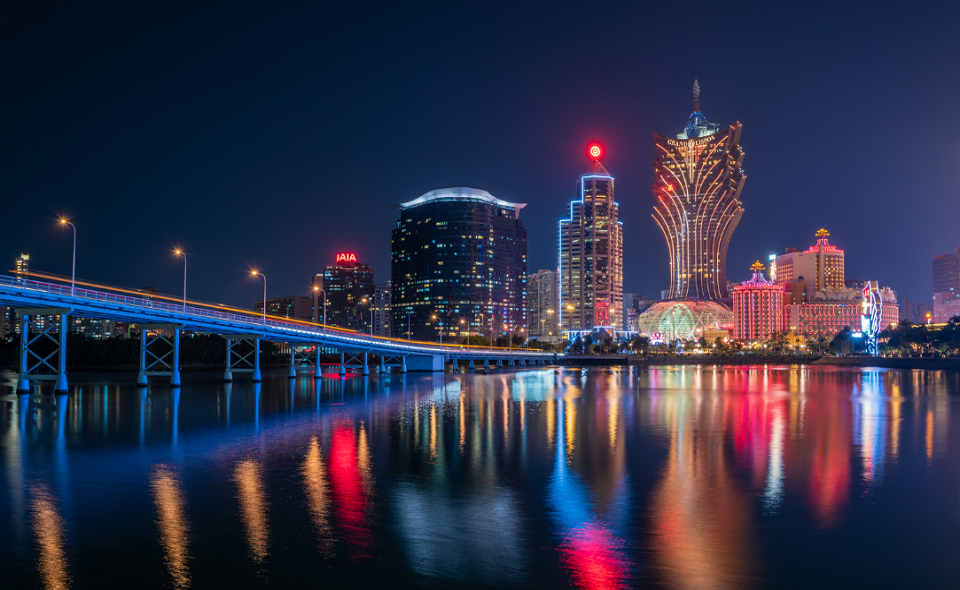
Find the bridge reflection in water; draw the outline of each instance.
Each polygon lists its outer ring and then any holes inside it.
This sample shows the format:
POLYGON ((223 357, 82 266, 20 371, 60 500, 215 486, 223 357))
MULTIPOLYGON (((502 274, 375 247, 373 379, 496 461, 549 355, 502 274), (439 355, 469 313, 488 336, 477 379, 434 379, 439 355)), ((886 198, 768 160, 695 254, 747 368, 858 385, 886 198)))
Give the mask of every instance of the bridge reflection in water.
MULTIPOLYGON (((329 585, 406 584, 612 588, 642 585, 670 588, 742 588, 790 583, 815 584, 816 575, 795 570, 795 552, 833 564, 849 559, 884 572, 889 581, 935 586, 952 578, 951 568, 924 557, 960 540, 955 514, 960 475, 947 468, 960 452, 960 432, 950 395, 960 392, 960 376, 951 373, 756 367, 718 368, 661 368, 641 372, 615 368, 536 370, 478 375, 394 375, 378 378, 291 379, 267 375, 263 384, 224 383, 198 376, 182 388, 117 386, 106 376, 77 377, 68 394, 57 396, 0 395, 1 530, 8 532, 0 566, 11 586, 58 588, 106 585, 189 588, 215 584, 243 586, 252 579, 282 585, 311 580, 329 585), (868 531, 873 544, 896 543, 905 560, 884 560, 852 543, 821 542, 868 531), (865 510, 873 522, 889 514, 899 527, 883 531, 855 516, 865 510)), ((829 579, 850 581, 836 569, 829 579)))

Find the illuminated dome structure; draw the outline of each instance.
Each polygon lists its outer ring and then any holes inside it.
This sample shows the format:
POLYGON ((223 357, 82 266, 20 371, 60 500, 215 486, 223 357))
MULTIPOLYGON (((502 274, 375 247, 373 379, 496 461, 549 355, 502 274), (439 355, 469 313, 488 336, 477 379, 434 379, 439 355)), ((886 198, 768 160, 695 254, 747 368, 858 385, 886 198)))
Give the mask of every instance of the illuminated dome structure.
POLYGON ((722 330, 729 329, 734 321, 733 311, 724 305, 715 301, 693 300, 660 301, 641 314, 637 319, 637 332, 649 336, 662 333, 664 341, 699 339, 706 330, 722 330))

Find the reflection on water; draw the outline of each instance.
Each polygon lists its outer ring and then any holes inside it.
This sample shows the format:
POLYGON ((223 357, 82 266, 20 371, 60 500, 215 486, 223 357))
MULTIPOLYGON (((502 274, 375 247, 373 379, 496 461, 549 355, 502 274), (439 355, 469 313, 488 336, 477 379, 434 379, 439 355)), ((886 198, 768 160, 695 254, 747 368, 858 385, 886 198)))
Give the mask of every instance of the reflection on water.
POLYGON ((234 471, 234 478, 237 486, 242 518, 249 547, 250 554, 257 563, 262 563, 269 554, 269 534, 267 514, 267 503, 260 463, 253 459, 246 459, 238 462, 234 471))
POLYGON ((56 500, 45 484, 37 483, 31 486, 31 511, 33 528, 39 552, 38 568, 45 588, 53 590, 70 588, 70 578, 67 565, 65 524, 58 509, 56 500))
POLYGON ((854 572, 871 571, 873 587, 951 587, 956 571, 943 552, 960 545, 960 472, 953 467, 960 456, 958 373, 789 367, 675 368, 598 368, 462 374, 266 380, 263 384, 187 381, 179 393, 159 385, 140 390, 103 379, 77 383, 67 396, 0 397, 0 526, 6 546, 0 557, 4 587, 198 587, 209 578, 226 587, 248 586, 251 575, 280 588, 315 579, 325 586, 517 586, 611 588, 642 586, 656 588, 851 587, 863 582, 854 572))
POLYGON ((762 431, 754 421, 757 415, 751 404, 764 402, 750 398, 721 399, 694 394, 664 396, 653 408, 655 421, 666 425, 669 433, 669 451, 661 478, 654 491, 652 506, 654 563, 669 588, 743 588, 751 585, 753 574, 752 556, 755 551, 748 492, 736 477, 732 460, 723 450, 727 430, 721 424, 727 416, 734 426, 731 433, 734 450, 751 455, 755 452, 754 445, 763 447, 761 439, 749 440, 762 431))
POLYGON ((302 467, 302 472, 308 504, 319 541, 320 550, 323 555, 330 555, 334 539, 333 529, 330 517, 330 501, 326 470, 322 457, 322 453, 317 437, 312 437, 302 467))
POLYGON ((370 462, 369 453, 362 426, 359 429, 359 436, 355 433, 353 423, 341 423, 335 427, 332 437, 330 456, 330 478, 332 493, 336 506, 336 513, 341 526, 345 533, 345 540, 352 549, 352 557, 367 557, 372 544, 372 538, 367 522, 369 503, 368 497, 370 482, 369 466, 370 462), (357 441, 358 437, 361 442, 358 449, 357 441))
POLYGON ((176 475, 166 465, 160 465, 151 473, 150 482, 157 511, 157 523, 165 553, 167 566, 175 588, 188 588, 190 584, 190 576, 187 564, 188 558, 189 525, 185 513, 185 504, 182 491, 176 475))
MULTIPOLYGON (((626 556, 626 544, 616 531, 619 518, 616 509, 605 520, 597 514, 590 496, 590 489, 569 467, 573 450, 577 408, 572 400, 558 403, 551 400, 545 403, 551 406, 556 403, 559 407, 554 472, 550 483, 548 497, 561 541, 560 550, 562 563, 568 569, 575 584, 580 587, 594 589, 618 588, 626 587, 630 576, 630 563, 626 556), (567 446, 563 444, 565 431, 567 446)), ((611 473, 619 501, 627 491, 617 481, 622 477, 622 470, 616 469, 611 473)), ((612 411, 607 415, 608 425, 616 423, 616 405, 611 403, 608 407, 612 411)))

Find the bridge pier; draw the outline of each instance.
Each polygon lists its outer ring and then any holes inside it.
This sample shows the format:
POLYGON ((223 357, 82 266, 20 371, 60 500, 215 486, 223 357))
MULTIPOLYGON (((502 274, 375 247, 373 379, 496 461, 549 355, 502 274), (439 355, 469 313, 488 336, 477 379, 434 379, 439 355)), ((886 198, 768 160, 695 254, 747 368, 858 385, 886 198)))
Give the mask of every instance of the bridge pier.
POLYGON ((470 359, 468 365, 468 369, 471 373, 475 372, 475 368, 474 361, 473 359, 470 359))
POLYGON ((485 370, 489 370, 490 368, 489 359, 484 359, 483 363, 483 367, 485 370))
POLYGON ((379 361, 380 359, 379 367, 379 371, 380 375, 386 374, 386 370, 384 354, 382 351, 380 354, 379 352, 379 361))
POLYGON ((254 353, 252 379, 252 383, 261 383, 262 379, 260 367, 260 338, 258 335, 254 340, 254 353))
POLYGON ((169 376, 171 388, 181 386, 179 359, 179 337, 183 324, 137 324, 141 331, 140 346, 140 367, 137 382, 138 386, 147 386, 147 376, 169 376), (165 343, 171 348, 165 352, 156 346, 160 341, 165 343))
POLYGON ((515 366, 515 363, 513 358, 510 358, 508 362, 508 366, 512 367, 515 366))
POLYGON ((290 363, 289 378, 295 378, 296 376, 295 348, 295 344, 290 342, 290 363))
POLYGON ((320 343, 316 343, 315 362, 315 373, 314 375, 315 379, 322 379, 321 356, 321 347, 320 343))
POLYGON ((496 367, 501 368, 503 367, 503 360, 498 358, 496 361, 496 367))
POLYGON ((68 330, 67 317, 72 310, 68 308, 15 308, 21 316, 21 339, 17 393, 30 394, 30 380, 54 380, 56 393, 67 393, 66 368, 66 337, 68 330), (54 351, 41 357, 30 345, 47 340, 54 342, 58 346, 54 351), (56 315, 60 317, 59 324, 49 323, 42 328, 30 318, 56 315), (57 367, 49 362, 56 354, 58 358, 57 367), (36 337, 31 337, 30 327, 37 329, 36 337), (57 339, 51 333, 56 328, 60 329, 57 339), (39 370, 48 370, 49 374, 40 374, 39 370))
POLYGON ((407 371, 407 364, 406 359, 407 359, 406 355, 402 355, 401 360, 402 358, 401 369, 401 373, 406 375, 407 371))
POLYGON ((369 375, 368 356, 368 352, 364 350, 363 355, 363 373, 364 377, 369 375))
POLYGON ((340 352, 340 363, 339 374, 342 378, 346 375, 346 371, 344 359, 344 352, 342 349, 340 352))

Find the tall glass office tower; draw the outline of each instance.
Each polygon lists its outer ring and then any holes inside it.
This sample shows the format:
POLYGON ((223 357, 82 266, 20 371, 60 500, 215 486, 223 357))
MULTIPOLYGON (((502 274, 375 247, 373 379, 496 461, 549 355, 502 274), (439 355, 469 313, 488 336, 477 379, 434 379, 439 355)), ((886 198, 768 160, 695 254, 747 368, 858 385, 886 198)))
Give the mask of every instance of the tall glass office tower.
POLYGON ((525 205, 501 200, 482 190, 464 187, 434 190, 416 199, 399 205, 401 217, 392 233, 391 303, 395 336, 405 337, 410 330, 414 339, 437 341, 442 331, 445 340, 457 340, 468 334, 497 338, 506 334, 522 334, 526 328, 527 232, 518 214, 525 205))
POLYGON ((741 167, 744 153, 739 143, 741 128, 740 122, 721 130, 718 125, 708 122, 700 111, 699 86, 695 80, 693 110, 686 127, 675 139, 653 134, 656 152, 653 168, 654 176, 651 188, 656 201, 652 216, 665 237, 670 259, 670 298, 695 298, 711 300, 727 298, 726 271, 727 249, 732 235, 743 213, 739 196, 746 178, 741 167))
POLYGON ((559 222, 560 325, 563 332, 589 331, 596 327, 607 327, 616 330, 621 329, 623 287, 622 238, 622 224, 619 220, 618 205, 614 199, 614 179, 599 161, 602 156, 602 148, 595 144, 588 147, 588 155, 592 160, 577 184, 578 198, 570 203, 570 217, 559 222))

